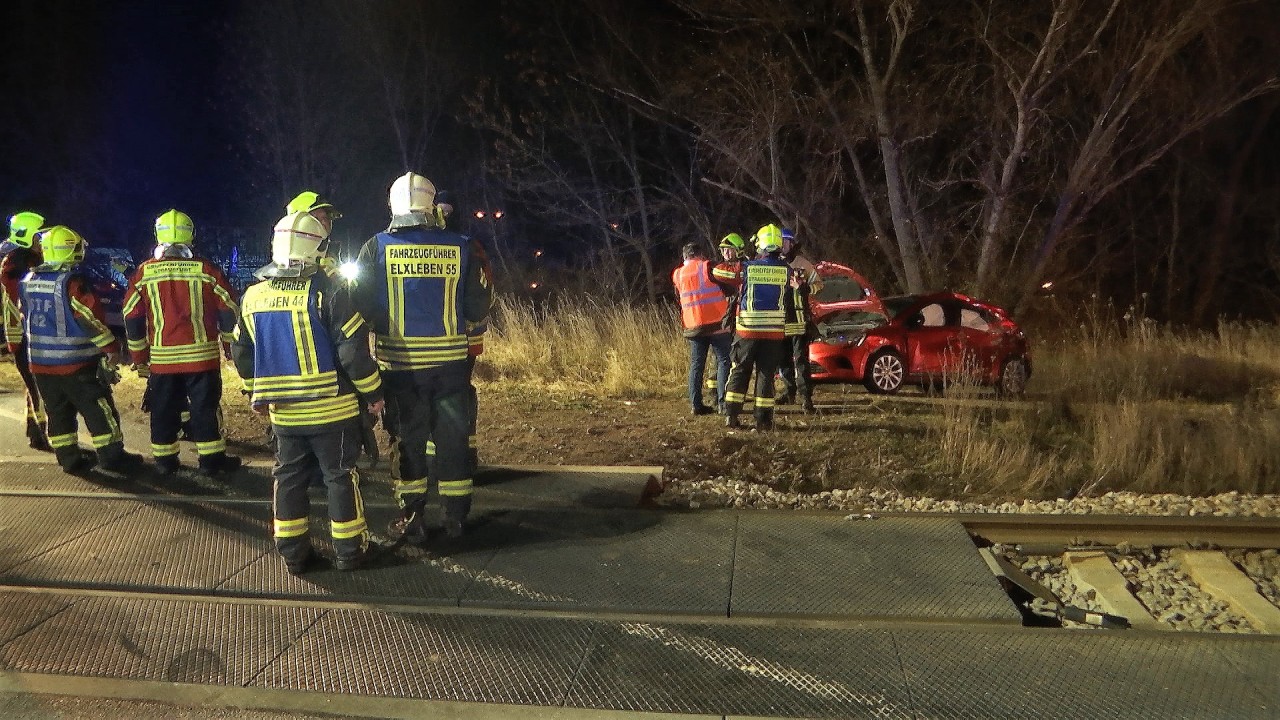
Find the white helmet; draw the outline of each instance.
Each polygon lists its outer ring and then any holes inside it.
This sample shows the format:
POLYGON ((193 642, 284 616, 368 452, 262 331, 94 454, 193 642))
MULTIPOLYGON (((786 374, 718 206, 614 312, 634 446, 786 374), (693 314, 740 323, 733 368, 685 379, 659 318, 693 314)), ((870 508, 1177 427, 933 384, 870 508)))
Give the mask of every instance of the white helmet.
POLYGON ((436 189, 431 181, 425 177, 409 172, 395 180, 391 186, 389 194, 389 203, 392 215, 397 216, 413 213, 434 214, 436 189))
POLYGON ((272 243, 272 261, 280 268, 299 265, 316 265, 326 255, 326 243, 329 234, 322 223, 308 212, 296 212, 285 216, 275 225, 272 243))

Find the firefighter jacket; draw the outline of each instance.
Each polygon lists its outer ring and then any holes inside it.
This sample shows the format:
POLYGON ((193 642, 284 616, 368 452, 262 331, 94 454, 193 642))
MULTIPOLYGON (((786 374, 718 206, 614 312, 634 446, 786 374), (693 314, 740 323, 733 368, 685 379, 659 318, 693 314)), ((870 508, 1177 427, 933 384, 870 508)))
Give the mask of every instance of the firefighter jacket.
POLYGON ((32 374, 69 375, 98 362, 102 353, 115 354, 119 348, 114 335, 106 324, 104 309, 83 277, 69 269, 41 266, 27 274, 20 284, 20 309, 22 314, 32 374))
POLYGON ((739 275, 742 284, 736 323, 736 334, 743 339, 783 339, 785 319, 794 300, 788 291, 790 272, 786 263, 776 252, 767 256, 742 263, 739 275))
POLYGON ((358 262, 362 268, 361 280, 355 291, 357 307, 368 319, 375 336, 375 353, 382 369, 394 371, 424 370, 467 359, 469 351, 468 323, 481 323, 487 318, 492 298, 492 285, 482 253, 475 253, 475 244, 463 235, 419 224, 398 224, 394 218, 390 229, 368 240, 359 253, 358 262))
POLYGON ((805 277, 805 271, 792 265, 791 270, 792 281, 786 290, 791 297, 785 318, 784 330, 786 337, 803 336, 808 332, 810 318, 809 299, 811 288, 805 277))
POLYGON ((163 374, 205 372, 219 369, 222 344, 230 342, 238 312, 233 291, 221 269, 208 260, 198 257, 166 256, 141 263, 130 281, 124 304, 125 328, 133 362, 140 365, 149 365, 151 374, 163 374))
MULTIPOLYGON (((485 335, 488 329, 488 321, 486 319, 479 322, 467 321, 468 355, 473 358, 483 354, 485 335)), ((491 288, 493 287, 492 269, 483 246, 473 238, 472 243, 473 260, 480 266, 486 285, 491 288)), ((443 221, 440 226, 444 228, 443 221)))
POLYGON ((322 270, 305 277, 269 278, 249 287, 245 292, 232 345, 232 357, 253 405, 269 405, 271 422, 279 433, 306 434, 328 430, 332 425, 356 418, 361 414, 360 398, 371 403, 382 399, 381 377, 368 349, 368 328, 362 316, 355 310, 347 281, 322 270))
POLYGON ((19 309, 21 280, 33 269, 41 264, 43 258, 38 249, 18 247, 6 254, 0 264, 0 285, 2 285, 2 307, 5 341, 11 347, 19 346, 22 342, 22 318, 19 309))
POLYGON ((728 309, 728 302, 719 284, 714 281, 711 274, 712 264, 707 259, 693 258, 686 261, 672 272, 672 280, 678 294, 681 308, 681 319, 685 337, 689 338, 720 333, 725 331, 721 324, 728 309))

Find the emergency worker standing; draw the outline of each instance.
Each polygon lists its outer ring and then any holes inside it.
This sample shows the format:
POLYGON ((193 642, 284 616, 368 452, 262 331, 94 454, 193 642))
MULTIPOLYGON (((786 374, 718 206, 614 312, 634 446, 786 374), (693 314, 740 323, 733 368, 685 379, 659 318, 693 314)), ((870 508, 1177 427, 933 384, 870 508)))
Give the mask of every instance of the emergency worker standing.
POLYGON ((41 264, 42 258, 36 238, 46 220, 35 212, 23 211, 10 217, 8 238, 0 248, 4 256, 0 264, 0 279, 3 295, 3 313, 6 344, 13 349, 11 354, 26 390, 26 433, 30 448, 47 452, 52 451, 45 432, 46 415, 34 378, 29 367, 27 348, 19 305, 19 284, 29 271, 41 264))
POLYGON ((790 267, 792 280, 789 291, 793 294, 793 308, 786 318, 785 331, 787 348, 780 365, 780 375, 784 386, 783 394, 776 399, 778 404, 791 404, 799 397, 803 411, 809 415, 817 411, 812 401, 812 385, 809 364, 809 344, 816 336, 808 304, 811 292, 818 292, 823 284, 813 263, 798 252, 799 244, 792 230, 784 228, 782 232, 783 245, 782 255, 790 267))
POLYGON ((20 282, 20 303, 30 367, 46 409, 48 438, 60 466, 66 472, 79 475, 94 463, 94 457, 80 448, 77 441, 77 414, 83 418, 92 438, 99 468, 109 472, 126 473, 141 464, 142 457, 124 450, 123 436, 109 383, 98 372, 103 364, 113 373, 118 365, 119 343, 106 324, 104 310, 87 280, 75 269, 86 253, 86 241, 66 226, 55 226, 40 234, 43 262, 20 282))
POLYGON ((186 214, 173 208, 155 219, 156 250, 153 258, 141 263, 130 281, 124 304, 125 328, 134 369, 147 381, 152 456, 160 474, 171 474, 180 467, 178 438, 184 409, 188 411, 187 436, 196 443, 199 472, 209 475, 233 471, 242 465, 239 457, 227 455, 221 428, 220 404, 222 393, 221 356, 230 354, 229 346, 239 313, 233 290, 221 269, 193 251, 194 226, 186 214))
POLYGON ((720 286, 712 278, 712 263, 703 257, 696 244, 690 243, 682 248, 683 264, 673 271, 672 278, 681 307, 681 319, 684 337, 688 340, 690 349, 690 366, 687 386, 692 415, 704 415, 719 411, 724 412, 725 394, 729 370, 732 335, 722 324, 728 309, 728 302, 720 286), (702 391, 708 350, 714 350, 716 361, 716 410, 703 404, 702 391))
POLYGON ((755 393, 755 430, 764 431, 773 429, 774 393, 774 376, 784 350, 784 322, 794 300, 788 291, 790 273, 787 264, 781 257, 782 241, 781 230, 777 225, 768 224, 755 233, 760 257, 743 263, 736 279, 741 283, 735 333, 737 338, 726 398, 726 426, 732 428, 742 427, 737 416, 742 410, 753 368, 756 374, 755 393))
POLYGON ((360 416, 365 408, 376 414, 383 408, 382 383, 369 350, 367 325, 352 303, 349 282, 321 267, 329 235, 319 220, 306 212, 288 214, 276 224, 272 242, 272 263, 261 271, 268 277, 245 290, 233 346, 233 358, 255 412, 268 415, 277 440, 273 499, 275 544, 291 574, 305 573, 314 552, 309 536, 310 501, 307 490, 313 476, 320 474, 326 484, 336 569, 345 571, 357 569, 368 557, 369 538, 357 464, 360 453, 360 416))
POLYGON ((389 527, 390 536, 415 544, 426 543, 427 533, 424 516, 429 474, 436 483, 444 511, 444 530, 450 538, 460 537, 471 505, 472 487, 468 449, 470 421, 468 326, 486 320, 492 299, 492 287, 482 259, 475 256, 472 240, 439 227, 436 217, 435 188, 427 178, 410 172, 394 181, 388 194, 392 218, 388 229, 367 241, 357 258, 363 273, 356 292, 358 307, 371 324, 375 337, 375 353, 384 374, 388 397, 384 423, 390 435, 393 490, 402 513, 389 527), (435 442, 434 466, 429 467, 426 453, 427 441, 435 442))

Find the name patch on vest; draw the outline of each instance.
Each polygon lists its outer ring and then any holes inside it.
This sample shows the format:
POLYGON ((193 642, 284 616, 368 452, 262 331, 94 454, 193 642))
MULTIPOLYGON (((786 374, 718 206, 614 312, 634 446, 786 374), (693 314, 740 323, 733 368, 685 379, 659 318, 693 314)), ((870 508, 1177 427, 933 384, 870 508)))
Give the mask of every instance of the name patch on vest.
POLYGON ((385 257, 388 276, 394 278, 460 278, 460 269, 461 250, 458 246, 440 245, 391 245, 386 248, 385 257))
POLYGON ((750 282, 771 285, 786 285, 789 277, 789 269, 785 266, 748 266, 747 277, 750 282))

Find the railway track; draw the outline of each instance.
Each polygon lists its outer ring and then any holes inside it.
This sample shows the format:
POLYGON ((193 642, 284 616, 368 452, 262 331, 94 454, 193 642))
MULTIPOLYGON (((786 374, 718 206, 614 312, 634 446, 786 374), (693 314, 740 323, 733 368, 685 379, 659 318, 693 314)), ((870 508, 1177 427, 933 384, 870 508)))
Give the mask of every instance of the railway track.
MULTIPOLYGON (((1062 616, 1062 606, 1087 611, 1090 625, 1101 625, 1106 617, 1124 617, 1124 624, 1140 629, 1258 633, 1280 635, 1280 518, 999 515, 995 516, 969 515, 959 518, 982 549, 993 569, 1029 616, 1062 616)), ((1081 624, 1069 619, 1063 625, 1081 624)), ((1068 616, 1079 619, 1080 612, 1068 616)))

